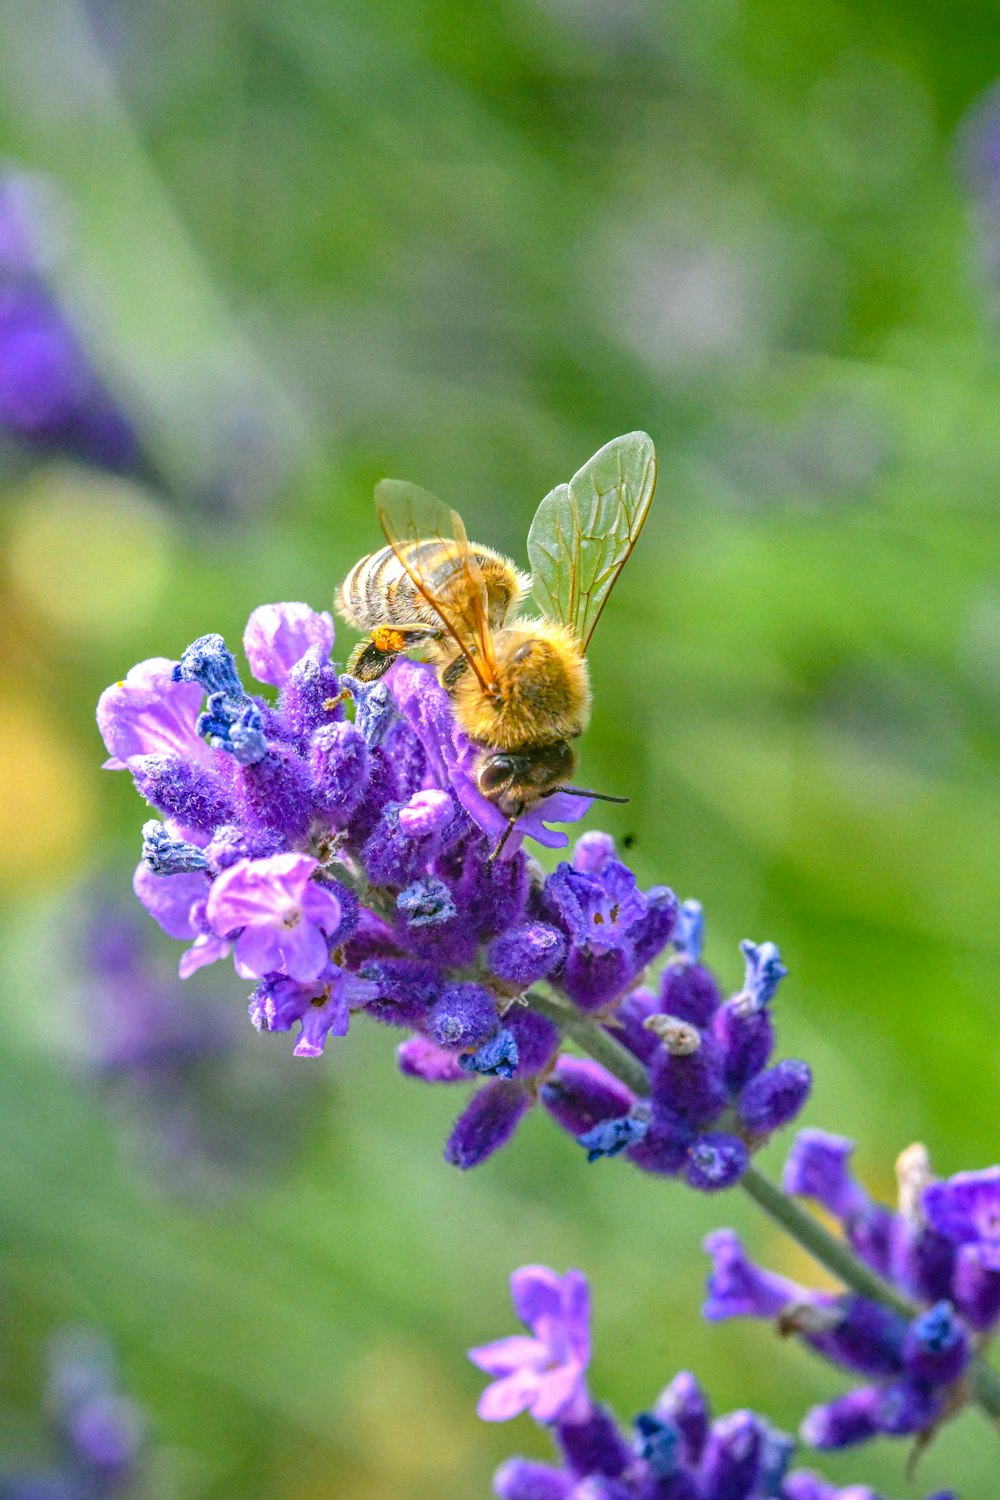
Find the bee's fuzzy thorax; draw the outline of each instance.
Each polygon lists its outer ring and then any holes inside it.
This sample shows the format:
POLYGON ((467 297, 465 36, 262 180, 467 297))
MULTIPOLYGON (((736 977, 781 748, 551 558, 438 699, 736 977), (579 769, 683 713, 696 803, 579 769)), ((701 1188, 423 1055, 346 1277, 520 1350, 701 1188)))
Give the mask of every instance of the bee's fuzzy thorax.
POLYGON ((495 638, 497 665, 496 694, 487 697, 473 673, 464 672, 453 690, 454 711, 462 728, 477 743, 496 750, 515 751, 577 737, 585 728, 589 717, 590 693, 588 668, 572 632, 562 625, 546 619, 519 619, 516 625, 498 633, 495 638))

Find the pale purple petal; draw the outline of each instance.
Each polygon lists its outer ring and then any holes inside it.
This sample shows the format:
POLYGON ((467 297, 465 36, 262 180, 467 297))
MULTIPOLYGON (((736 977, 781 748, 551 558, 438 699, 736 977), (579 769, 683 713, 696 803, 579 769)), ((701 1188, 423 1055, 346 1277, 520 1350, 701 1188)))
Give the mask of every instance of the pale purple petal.
POLYGON ((540 1340, 523 1335, 514 1335, 468 1350, 468 1357, 478 1368, 491 1375, 505 1376, 519 1369, 543 1370, 549 1359, 549 1350, 540 1340))
POLYGON ((111 758, 105 764, 105 768, 122 769, 131 757, 147 754, 171 753, 206 766, 211 763, 211 750, 197 734, 196 724, 205 694, 198 683, 172 681, 173 662, 163 658, 151 658, 134 666, 123 681, 114 684, 102 693, 97 706, 97 723, 111 758))
POLYGON ((329 942, 318 928, 304 921, 290 930, 283 932, 280 936, 281 969, 292 978, 304 983, 314 980, 320 975, 329 958, 329 942))
POLYGON ((301 900, 301 909, 306 920, 330 934, 334 933, 340 924, 342 912, 341 905, 336 893, 310 880, 305 888, 301 900))
POLYGON ((563 1296, 566 1339, 571 1357, 582 1366, 586 1367, 590 1356, 590 1300, 589 1285, 583 1273, 571 1269, 563 1279, 563 1296))
POLYGON ((188 940, 196 937, 200 929, 192 919, 192 909, 198 904, 204 902, 208 887, 208 877, 202 872, 183 873, 165 876, 155 875, 141 862, 135 871, 133 886, 136 896, 168 935, 177 939, 188 940))
POLYGON ((563 1303, 563 1279, 550 1269, 539 1265, 529 1265, 514 1271, 510 1279, 511 1292, 515 1310, 519 1318, 525 1325, 533 1328, 542 1319, 558 1320, 562 1319, 563 1303))
POLYGON ((303 603, 280 603, 260 606, 251 613, 243 638, 244 650, 254 676, 260 682, 281 686, 294 666, 313 648, 318 648, 324 661, 328 658, 334 642, 334 623, 329 612, 318 613, 303 603))
POLYGON ((574 1364, 560 1366, 541 1376, 538 1393, 531 1407, 532 1414, 538 1422, 551 1422, 568 1407, 576 1402, 583 1384, 582 1371, 574 1364))
POLYGON ((342 979, 338 978, 331 983, 329 996, 322 1005, 311 1004, 301 1017, 301 1032, 292 1055, 314 1057, 322 1055, 327 1035, 343 1036, 348 1033, 350 1017, 347 989, 342 979))
POLYGON ((237 971, 242 978, 259 978, 273 972, 284 972, 282 962, 281 934, 271 923, 255 922, 246 926, 236 941, 234 953, 234 963, 237 971))
MULTIPOLYGON (((185 979, 201 968, 228 956, 230 949, 229 942, 212 934, 202 932, 195 940, 193 945, 181 957, 179 964, 179 974, 181 979, 185 979)), ((178 877, 166 877, 172 879, 178 877)))
POLYGON ((209 897, 208 915, 212 926, 221 936, 252 921, 267 920, 280 923, 292 907, 298 907, 311 875, 318 866, 318 860, 302 854, 288 853, 255 860, 243 859, 236 861, 215 880, 209 897))
POLYGON ((533 1372, 522 1370, 490 1385, 482 1392, 477 1408, 478 1416, 484 1421, 505 1421, 517 1416, 530 1407, 538 1392, 540 1376, 533 1372))

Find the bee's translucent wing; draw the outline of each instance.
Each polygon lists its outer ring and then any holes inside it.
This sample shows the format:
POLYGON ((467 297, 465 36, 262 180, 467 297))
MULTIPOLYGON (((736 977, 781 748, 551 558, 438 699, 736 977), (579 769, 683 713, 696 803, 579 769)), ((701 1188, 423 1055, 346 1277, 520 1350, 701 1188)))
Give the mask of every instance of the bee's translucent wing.
POLYGON ((379 482, 374 492, 379 523, 402 568, 438 617, 486 691, 490 691, 495 682, 496 660, 487 607, 487 589, 460 516, 431 494, 410 482, 388 479, 379 482))
POLYGON ((530 529, 527 547, 533 575, 533 596, 544 614, 572 628, 582 649, 586 648, 608 598, 645 522, 656 484, 657 466, 653 442, 644 432, 635 432, 616 438, 599 450, 568 483, 556 487, 541 501, 530 529))

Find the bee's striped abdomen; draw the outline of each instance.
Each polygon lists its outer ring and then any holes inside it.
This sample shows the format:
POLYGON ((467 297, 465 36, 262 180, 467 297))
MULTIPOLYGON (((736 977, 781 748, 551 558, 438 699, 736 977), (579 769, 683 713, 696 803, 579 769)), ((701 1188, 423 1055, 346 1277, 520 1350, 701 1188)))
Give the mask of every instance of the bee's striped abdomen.
MULTIPOLYGON (((399 626, 422 625, 435 631, 441 629, 441 619, 415 584, 407 569, 420 578, 422 586, 433 597, 447 602, 454 591, 461 597, 467 589, 467 575, 461 567, 463 553, 457 544, 435 538, 414 540, 385 547, 361 559, 349 572, 338 593, 336 603, 339 613, 356 629, 367 633, 383 625, 399 626)), ((495 630, 503 624, 511 608, 525 590, 526 582, 508 561, 489 549, 477 548, 471 553, 482 572, 486 584, 490 624, 495 630)))

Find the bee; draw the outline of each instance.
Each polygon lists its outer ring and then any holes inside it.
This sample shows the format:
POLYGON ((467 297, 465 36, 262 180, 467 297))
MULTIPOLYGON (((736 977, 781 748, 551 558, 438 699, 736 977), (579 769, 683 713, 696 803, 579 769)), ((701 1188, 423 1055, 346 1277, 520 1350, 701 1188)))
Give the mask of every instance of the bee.
POLYGON ((469 542, 461 517, 426 491, 404 481, 382 480, 375 489, 377 515, 388 545, 355 563, 336 594, 336 608, 348 623, 367 637, 354 651, 347 670, 364 682, 378 679, 401 653, 417 651, 431 661, 452 701, 456 722, 480 751, 476 767, 478 789, 509 823, 492 857, 497 857, 518 818, 556 791, 620 802, 628 800, 570 786, 577 762, 573 743, 588 725, 591 698, 586 651, 606 602, 642 530, 654 492, 657 470, 654 446, 646 433, 636 432, 615 439, 599 450, 568 483, 557 486, 540 502, 526 540, 532 576, 521 573, 512 561, 490 548, 469 542), (520 613, 530 590, 541 616, 520 613))

